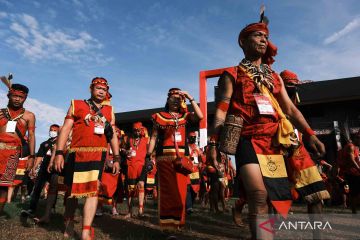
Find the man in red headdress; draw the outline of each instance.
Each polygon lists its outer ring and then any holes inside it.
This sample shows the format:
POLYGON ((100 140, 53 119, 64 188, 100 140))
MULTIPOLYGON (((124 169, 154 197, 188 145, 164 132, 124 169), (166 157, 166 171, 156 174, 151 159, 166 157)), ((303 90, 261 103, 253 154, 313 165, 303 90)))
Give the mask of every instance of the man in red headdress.
POLYGON ((27 165, 27 170, 31 169, 34 161, 35 153, 35 117, 33 113, 22 107, 27 97, 29 90, 26 86, 19 84, 9 84, 9 91, 7 95, 9 100, 7 107, 0 110, 0 213, 2 213, 7 197, 8 187, 13 186, 14 181, 19 160, 19 157, 29 155, 27 165), (26 132, 28 132, 28 145, 24 139, 26 132))
POLYGON ((209 154, 211 158, 216 159, 216 143, 227 116, 231 115, 242 120, 241 136, 236 136, 238 141, 237 150, 235 156, 242 180, 244 184, 249 205, 249 221, 253 238, 273 238, 258 228, 259 215, 268 214, 268 197, 275 210, 285 217, 290 209, 292 199, 283 154, 284 150, 297 146, 294 130, 291 124, 294 124, 300 132, 304 133, 306 139, 314 150, 316 155, 322 155, 325 151, 324 145, 318 139, 300 112, 291 101, 286 92, 282 79, 271 68, 277 48, 269 41, 269 31, 266 23, 261 22, 251 24, 244 28, 239 35, 238 42, 244 53, 245 57, 238 65, 223 73, 218 82, 219 88, 217 99, 217 108, 214 121, 210 131, 212 138, 209 154))
POLYGON ((64 216, 66 220, 66 229, 64 235, 67 237, 72 234, 73 228, 73 220, 78 198, 86 198, 84 205, 82 239, 88 239, 93 233, 93 229, 91 226, 96 210, 98 201, 98 192, 101 184, 100 180, 108 148, 109 141, 112 149, 114 162, 112 170, 114 174, 118 174, 120 169, 120 160, 118 139, 114 133, 115 119, 113 107, 108 105, 110 95, 108 81, 103 78, 97 77, 92 80, 90 87, 91 98, 87 100, 72 100, 70 107, 59 135, 56 147, 55 170, 61 172, 64 167, 64 155, 65 145, 72 128, 72 140, 68 154, 67 165, 65 169, 65 180, 69 190, 66 204, 66 208, 64 216))
POLYGON ((144 187, 146 179, 147 173, 145 166, 145 159, 149 142, 149 137, 145 135, 145 128, 140 121, 133 124, 133 128, 132 135, 128 139, 126 146, 127 164, 127 175, 128 197, 128 202, 129 212, 127 217, 130 217, 132 212, 132 199, 138 191, 139 203, 139 216, 143 216, 144 212, 144 197, 145 191, 144 187))

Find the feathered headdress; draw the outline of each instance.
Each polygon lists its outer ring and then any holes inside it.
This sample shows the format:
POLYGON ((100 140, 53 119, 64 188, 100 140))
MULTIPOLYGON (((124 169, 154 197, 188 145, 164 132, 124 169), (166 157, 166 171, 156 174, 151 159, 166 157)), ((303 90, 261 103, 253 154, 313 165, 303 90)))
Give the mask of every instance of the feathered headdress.
POLYGON ((0 77, 2 82, 3 82, 8 89, 9 90, 10 90, 12 85, 12 81, 11 81, 13 77, 13 76, 11 73, 7 76, 9 77, 2 76, 0 77))

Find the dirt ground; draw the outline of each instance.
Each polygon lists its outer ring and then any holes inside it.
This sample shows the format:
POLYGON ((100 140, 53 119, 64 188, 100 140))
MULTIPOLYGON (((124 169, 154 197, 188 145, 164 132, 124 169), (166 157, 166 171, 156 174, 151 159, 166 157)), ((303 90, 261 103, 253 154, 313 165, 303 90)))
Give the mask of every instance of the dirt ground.
MULTIPOLYGON (((140 219, 138 218, 124 219, 127 210, 124 203, 119 205, 120 215, 115 217, 111 216, 110 211, 110 207, 106 207, 103 217, 96 217, 93 225, 95 229, 95 239, 123 239, 127 240, 140 239, 155 239, 157 240, 166 239, 168 235, 160 231, 158 224, 157 209, 151 200, 145 205, 145 217, 140 219)), ((32 219, 20 218, 20 212, 23 207, 28 205, 28 202, 22 205, 18 200, 5 206, 5 216, 0 217, 0 239, 42 239, 63 239, 62 232, 64 228, 62 213, 63 213, 63 203, 62 196, 60 196, 56 206, 56 213, 52 214, 51 223, 46 225, 35 225, 32 219)), ((176 234, 177 238, 182 240, 209 239, 215 240, 236 239, 246 239, 250 237, 248 226, 238 227, 233 224, 230 211, 223 213, 211 213, 205 208, 201 208, 200 205, 195 205, 194 212, 186 218, 186 228, 176 234)), ((75 217, 75 235, 73 239, 79 239, 81 228, 81 217, 80 217, 82 206, 81 201, 75 217)), ((297 205, 292 207, 292 211, 300 213, 305 213, 307 208, 303 205, 297 205)), ((326 211, 332 213, 345 212, 350 213, 350 211, 339 208, 326 208, 326 211)), ((45 201, 40 199, 38 215, 41 215, 44 209, 45 201)), ((244 212, 244 221, 246 221, 247 208, 245 207, 244 212)), ((235 200, 230 200, 228 203, 229 209, 235 200)), ((135 213, 138 208, 134 208, 135 213)))

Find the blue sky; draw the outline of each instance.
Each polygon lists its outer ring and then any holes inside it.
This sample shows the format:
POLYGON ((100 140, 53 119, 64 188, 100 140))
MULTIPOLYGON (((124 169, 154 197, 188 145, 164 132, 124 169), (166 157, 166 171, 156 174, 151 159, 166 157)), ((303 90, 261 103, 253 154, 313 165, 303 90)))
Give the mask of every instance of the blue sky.
MULTIPOLYGON (((88 85, 94 76, 103 76, 109 80, 113 97, 113 104, 117 112, 164 106, 167 89, 176 86, 187 90, 198 99, 198 75, 200 70, 219 68, 238 64, 243 55, 237 44, 237 37, 240 30, 247 24, 258 20, 260 4, 266 3, 266 14, 270 20, 270 38, 279 48, 274 67, 277 71, 288 69, 295 71, 302 80, 324 80, 355 76, 359 76, 360 48, 358 42, 360 38, 360 1, 354 0, 293 1, 277 0, 270 1, 210 0, 185 1, 115 0, 64 0, 50 1, 0 0, 0 74, 14 73, 14 82, 20 82, 30 87, 30 93, 26 107, 35 112, 37 116, 38 143, 46 138, 49 125, 54 122, 61 124, 71 98, 82 99, 89 97, 88 85)), ((7 103, 5 86, 0 86, 0 103, 3 107, 7 103)))

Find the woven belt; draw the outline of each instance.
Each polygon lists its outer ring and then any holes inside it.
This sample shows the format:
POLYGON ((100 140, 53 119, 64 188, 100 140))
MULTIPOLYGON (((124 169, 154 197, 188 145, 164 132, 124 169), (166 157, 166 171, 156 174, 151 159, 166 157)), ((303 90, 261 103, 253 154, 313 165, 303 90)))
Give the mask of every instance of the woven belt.
POLYGON ((108 149, 105 147, 74 147, 69 149, 69 153, 76 152, 107 152, 108 149))
POLYGON ((1 143, 0 141, 0 150, 21 150, 21 146, 15 146, 9 145, 5 143, 1 143))

